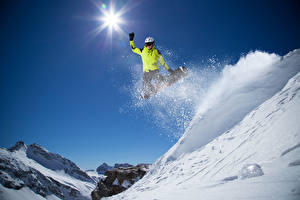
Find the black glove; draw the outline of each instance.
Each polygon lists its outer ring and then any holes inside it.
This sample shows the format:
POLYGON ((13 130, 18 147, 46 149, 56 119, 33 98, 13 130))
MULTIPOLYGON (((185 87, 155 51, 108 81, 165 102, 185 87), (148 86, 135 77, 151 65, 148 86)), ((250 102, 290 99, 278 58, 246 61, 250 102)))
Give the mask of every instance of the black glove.
POLYGON ((129 38, 131 42, 134 38, 134 32, 130 33, 129 34, 129 38))
POLYGON ((172 75, 174 72, 175 71, 170 68, 168 70, 168 73, 169 71, 172 75))

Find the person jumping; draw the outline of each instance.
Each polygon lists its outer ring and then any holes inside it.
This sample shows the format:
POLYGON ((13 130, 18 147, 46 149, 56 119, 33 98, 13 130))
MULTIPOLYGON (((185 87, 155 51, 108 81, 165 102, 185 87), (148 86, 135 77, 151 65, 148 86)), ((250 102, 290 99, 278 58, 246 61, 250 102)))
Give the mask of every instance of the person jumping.
POLYGON ((132 32, 133 33, 129 33, 129 37, 131 49, 133 52, 141 56, 143 65, 143 84, 141 97, 145 99, 147 99, 151 97, 151 95, 156 93, 157 91, 157 87, 155 87, 152 83, 152 81, 156 82, 155 85, 160 85, 164 84, 165 80, 164 76, 160 74, 160 69, 158 63, 159 62, 161 66, 163 66, 166 70, 172 74, 174 72, 165 62, 162 55, 155 47, 155 42, 153 37, 147 37, 145 40, 145 44, 143 48, 141 49, 136 47, 134 43, 134 33, 132 32))

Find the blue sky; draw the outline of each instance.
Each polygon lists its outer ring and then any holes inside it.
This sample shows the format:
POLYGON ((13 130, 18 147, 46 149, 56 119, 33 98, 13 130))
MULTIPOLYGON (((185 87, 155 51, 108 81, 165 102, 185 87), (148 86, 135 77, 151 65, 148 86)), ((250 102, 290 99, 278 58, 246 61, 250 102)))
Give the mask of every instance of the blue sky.
POLYGON ((221 60, 230 58, 233 63, 242 55, 257 49, 281 55, 300 47, 299 2, 290 0, 286 1, 188 1, 166 0, 130 1, 122 0, 113 2, 117 10, 124 7, 129 10, 121 16, 126 23, 120 26, 126 34, 113 33, 112 38, 108 38, 106 29, 94 37, 90 33, 102 23, 93 19, 102 14, 94 3, 105 4, 109 10, 111 1, 66 0, 62 1, 1 1, 0 67, 0 121, 1 147, 9 147, 19 140, 23 140, 26 144, 37 143, 76 162, 82 169, 95 168, 103 162, 111 164, 125 162, 134 163, 153 162, 170 148, 175 143, 164 132, 162 128, 152 123, 153 119, 144 111, 125 106, 132 98, 131 94, 124 92, 123 88, 131 87, 132 79, 130 68, 141 62, 139 57, 131 53, 128 42, 128 33, 133 31, 136 35, 135 40, 137 46, 142 46, 145 36, 152 35, 158 45, 177 53, 177 57, 170 67, 174 69, 185 62, 207 61, 214 56, 221 60), (120 113, 120 108, 129 110, 120 113))

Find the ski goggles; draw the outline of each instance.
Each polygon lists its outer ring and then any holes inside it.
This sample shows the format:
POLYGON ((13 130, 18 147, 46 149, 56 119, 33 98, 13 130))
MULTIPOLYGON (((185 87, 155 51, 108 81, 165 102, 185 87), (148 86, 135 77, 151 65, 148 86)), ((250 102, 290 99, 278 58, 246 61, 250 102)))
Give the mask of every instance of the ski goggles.
POLYGON ((147 46, 150 46, 154 44, 154 42, 149 42, 144 44, 147 46))

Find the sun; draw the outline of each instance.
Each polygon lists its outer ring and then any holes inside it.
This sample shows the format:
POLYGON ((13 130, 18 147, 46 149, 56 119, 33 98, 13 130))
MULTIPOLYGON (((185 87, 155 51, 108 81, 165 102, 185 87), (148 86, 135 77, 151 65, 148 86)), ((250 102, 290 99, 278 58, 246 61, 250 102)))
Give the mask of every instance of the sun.
POLYGON ((121 7, 119 10, 115 10, 115 6, 111 0, 111 3, 108 7, 107 5, 102 3, 103 4, 95 3, 95 4, 98 8, 100 12, 98 17, 96 18, 99 23, 99 26, 93 31, 93 35, 96 36, 106 29, 107 29, 107 33, 108 37, 112 38, 114 32, 121 35, 126 35, 124 31, 121 26, 124 26, 126 23, 124 19, 122 17, 123 14, 127 12, 129 8, 126 6, 121 7))
POLYGON ((129 22, 125 20, 124 15, 134 8, 140 5, 142 1, 136 1, 126 0, 122 1, 112 0, 108 1, 111 3, 106 4, 102 1, 96 0, 90 0, 98 10, 98 13, 90 19, 98 25, 88 33, 88 38, 90 42, 101 35, 101 46, 105 46, 109 45, 112 46, 113 41, 120 41, 120 38, 126 37, 128 30, 126 30, 128 24, 130 24, 130 20, 129 22), (106 37, 103 37, 103 32, 106 32, 106 37), (115 34, 118 40, 115 40, 115 34))
POLYGON ((103 23, 100 28, 102 29, 109 28, 109 30, 112 34, 112 31, 122 32, 122 30, 120 26, 122 24, 124 24, 124 21, 121 16, 121 13, 114 11, 114 10, 112 7, 110 11, 105 11, 107 10, 102 11, 103 14, 100 18, 99 16, 99 21, 103 23))
POLYGON ((105 13, 105 15, 102 20, 105 22, 105 26, 110 26, 108 27, 114 28, 116 29, 122 21, 121 17, 117 15, 117 14, 112 11, 109 13, 105 13))

